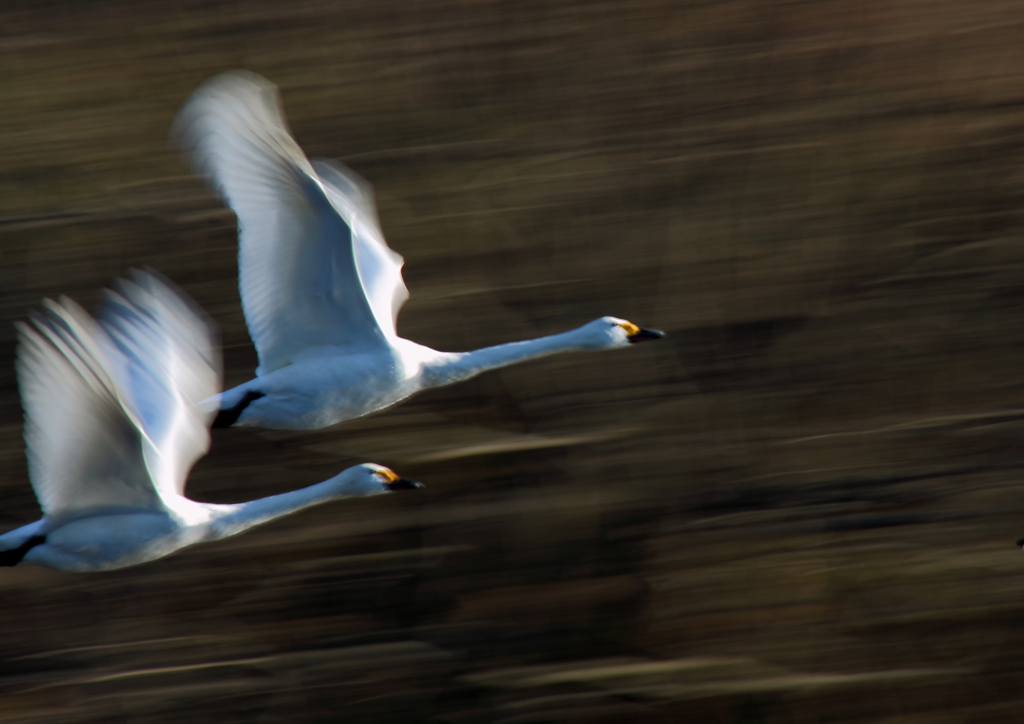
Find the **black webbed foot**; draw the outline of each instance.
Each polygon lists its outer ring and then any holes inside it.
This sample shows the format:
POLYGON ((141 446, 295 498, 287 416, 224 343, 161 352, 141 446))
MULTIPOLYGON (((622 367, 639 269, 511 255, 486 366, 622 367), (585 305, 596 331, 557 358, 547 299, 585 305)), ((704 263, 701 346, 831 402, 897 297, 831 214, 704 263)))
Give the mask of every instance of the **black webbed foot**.
POLYGON ((21 561, 30 549, 45 542, 46 536, 31 536, 18 547, 2 551, 0 551, 0 566, 15 566, 21 561))
POLYGON ((250 390, 245 393, 239 402, 231 407, 220 409, 212 424, 212 428, 226 428, 234 424, 248 405, 255 400, 265 397, 264 393, 254 390, 250 390))

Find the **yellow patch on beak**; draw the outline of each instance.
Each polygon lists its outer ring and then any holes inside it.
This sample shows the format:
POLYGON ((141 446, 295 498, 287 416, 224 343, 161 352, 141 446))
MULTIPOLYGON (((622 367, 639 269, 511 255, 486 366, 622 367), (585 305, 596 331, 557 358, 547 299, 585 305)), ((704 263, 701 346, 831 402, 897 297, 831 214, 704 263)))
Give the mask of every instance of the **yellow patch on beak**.
POLYGON ((391 470, 386 468, 383 468, 377 472, 385 479, 385 483, 388 484, 394 483, 400 480, 400 476, 399 476, 391 470))
POLYGON ((632 336, 638 334, 642 330, 634 324, 630 322, 623 322, 616 325, 622 328, 626 331, 627 336, 632 336))

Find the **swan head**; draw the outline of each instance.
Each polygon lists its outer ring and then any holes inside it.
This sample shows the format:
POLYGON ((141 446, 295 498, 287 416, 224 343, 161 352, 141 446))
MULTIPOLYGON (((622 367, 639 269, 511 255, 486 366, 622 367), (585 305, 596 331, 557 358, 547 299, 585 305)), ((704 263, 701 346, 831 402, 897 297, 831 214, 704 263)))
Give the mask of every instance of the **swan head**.
POLYGON ((403 478, 389 468, 373 463, 365 463, 348 469, 341 474, 350 490, 358 494, 372 495, 378 493, 406 490, 421 489, 425 487, 422 483, 403 478))
POLYGON ((609 316, 605 316, 589 323, 580 328, 583 338, 583 347, 593 349, 610 349, 624 347, 644 341, 659 339, 665 334, 661 331, 641 328, 626 320, 609 316))

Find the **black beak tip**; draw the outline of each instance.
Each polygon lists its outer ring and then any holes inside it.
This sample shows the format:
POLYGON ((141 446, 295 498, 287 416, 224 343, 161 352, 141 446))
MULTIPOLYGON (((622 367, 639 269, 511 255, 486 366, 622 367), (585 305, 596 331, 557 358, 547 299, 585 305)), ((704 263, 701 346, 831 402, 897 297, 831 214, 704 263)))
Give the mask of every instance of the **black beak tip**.
POLYGON ((385 483, 384 486, 387 490, 393 492, 403 490, 424 489, 426 486, 422 483, 404 478, 401 478, 396 481, 389 483, 385 483))
POLYGON ((1016 541, 1016 546, 1024 548, 1024 538, 1023 538, 1016 541))
POLYGON ((653 330, 641 328, 638 333, 631 335, 627 338, 630 343, 638 343, 644 341, 659 339, 664 336, 664 332, 660 330, 653 330))

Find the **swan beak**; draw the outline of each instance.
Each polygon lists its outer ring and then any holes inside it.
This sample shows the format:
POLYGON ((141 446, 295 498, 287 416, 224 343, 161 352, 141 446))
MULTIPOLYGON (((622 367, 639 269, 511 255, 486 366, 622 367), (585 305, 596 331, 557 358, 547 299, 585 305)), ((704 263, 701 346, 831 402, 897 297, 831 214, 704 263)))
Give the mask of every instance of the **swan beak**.
POLYGON ((663 331, 638 328, 638 331, 632 334, 627 337, 628 342, 633 344, 638 343, 643 341, 659 339, 665 335, 663 331))
POLYGON ((383 484, 386 490, 393 492, 401 490, 422 489, 426 487, 425 485, 419 482, 403 478, 399 478, 396 480, 383 484))
POLYGON ((1015 542, 1018 547, 1020 547, 1024 548, 1024 538, 1021 539, 1015 542))

